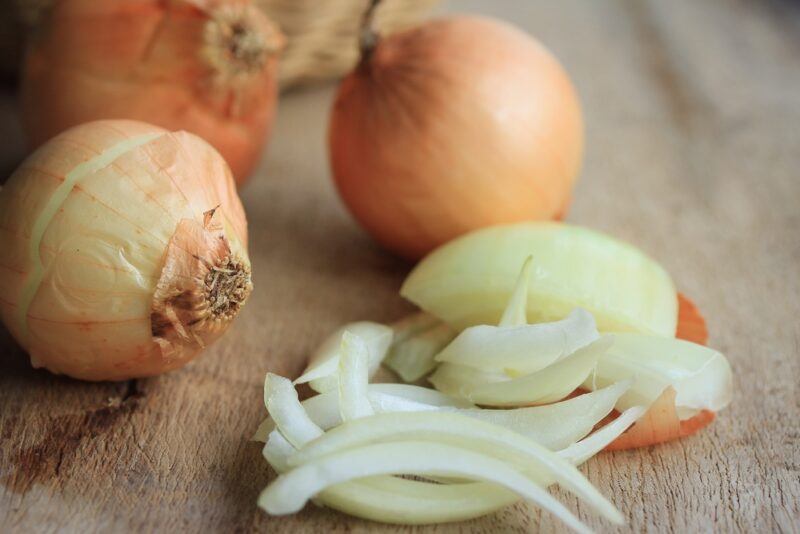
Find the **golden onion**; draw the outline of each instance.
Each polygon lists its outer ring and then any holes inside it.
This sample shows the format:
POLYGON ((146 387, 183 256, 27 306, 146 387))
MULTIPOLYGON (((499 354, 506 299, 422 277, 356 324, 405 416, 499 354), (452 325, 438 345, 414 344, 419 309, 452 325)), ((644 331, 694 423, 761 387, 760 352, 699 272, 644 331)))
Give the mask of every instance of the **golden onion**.
POLYGON ((251 292, 246 220, 228 165, 210 144, 193 135, 131 121, 99 121, 70 129, 41 147, 16 170, 0 193, 0 316, 16 340, 29 352, 33 366, 87 380, 113 380, 152 375, 180 367, 224 332, 251 292))

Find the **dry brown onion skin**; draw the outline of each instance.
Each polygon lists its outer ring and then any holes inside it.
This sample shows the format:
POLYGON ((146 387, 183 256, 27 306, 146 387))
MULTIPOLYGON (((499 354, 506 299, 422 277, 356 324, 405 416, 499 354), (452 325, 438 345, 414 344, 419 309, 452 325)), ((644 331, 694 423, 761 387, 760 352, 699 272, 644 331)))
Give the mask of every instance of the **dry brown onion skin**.
POLYGON ((153 375, 183 366, 227 330, 252 291, 247 247, 247 223, 229 167, 215 149, 197 136, 131 121, 99 121, 70 129, 42 146, 18 168, 0 192, 0 305, 0 316, 12 335, 30 355, 33 366, 87 380, 116 380, 153 375))
POLYGON ((277 59, 285 38, 266 15, 246 0, 115 0, 111 2, 92 0, 61 0, 53 6, 31 42, 24 64, 21 90, 24 126, 32 147, 38 146, 66 128, 97 119, 124 118, 146 121, 171 130, 186 130, 201 136, 212 144, 228 162, 240 184, 251 174, 259 159, 271 127, 277 100, 277 59))
POLYGON ((433 21, 396 35, 380 37, 360 66, 341 83, 332 115, 329 133, 330 154, 334 177, 341 195, 351 212, 379 242, 402 256, 415 259, 448 240, 478 227, 524 220, 557 218, 566 211, 582 157, 583 127, 579 103, 574 88, 559 62, 533 38, 509 25, 491 19, 469 16, 455 16, 433 21))

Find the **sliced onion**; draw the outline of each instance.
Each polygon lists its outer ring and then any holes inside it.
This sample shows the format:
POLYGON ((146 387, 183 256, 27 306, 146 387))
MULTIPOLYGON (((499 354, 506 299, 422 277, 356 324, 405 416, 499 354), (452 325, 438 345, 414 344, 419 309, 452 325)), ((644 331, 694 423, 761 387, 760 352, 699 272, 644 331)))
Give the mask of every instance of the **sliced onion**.
POLYGON ((565 319, 555 322, 516 326, 496 326, 483 325, 470 327, 461 332, 435 359, 440 362, 454 363, 486 371, 510 371, 517 375, 536 372, 573 353, 577 350, 597 340, 599 336, 594 319, 590 313, 577 307, 565 319))
POLYGON ((367 390, 369 378, 369 353, 366 343, 359 337, 349 332, 345 332, 342 336, 339 365, 338 381, 339 407, 342 420, 346 421, 370 415, 374 413, 367 394, 367 390))
POLYGON ((292 445, 299 447, 323 434, 322 430, 309 418, 299 401, 296 391, 290 380, 268 372, 265 380, 264 393, 265 404, 272 419, 283 434, 292 445))
MULTIPOLYGON (((434 389, 406 384, 382 384, 368 384, 367 393, 374 412, 397 411, 420 411, 438 409, 444 407, 465 408, 474 406, 465 401, 448 396, 434 389)), ((316 425, 326 430, 342 423, 339 405, 338 391, 332 391, 308 398, 302 402, 302 407, 310 418, 316 425)), ((273 420, 269 416, 259 426, 252 439, 256 441, 264 442, 275 427, 273 420)))
POLYGON ((425 312, 417 312, 390 324, 394 334, 393 339, 393 345, 399 344, 415 336, 420 333, 442 324, 441 320, 425 312))
MULTIPOLYGON (((532 440, 502 427, 453 413, 437 412, 379 414, 348 422, 327 432, 319 438, 311 442, 288 460, 290 465, 299 466, 346 449, 350 449, 378 442, 407 440, 456 445, 492 457, 500 458, 532 476, 548 476, 585 500, 600 513, 613 521, 621 520, 619 513, 583 476, 574 466, 532 440)), ((416 471, 395 471, 394 474, 423 474, 416 471)), ((432 473, 427 474, 449 475, 447 473, 432 473)), ((448 473, 456 476, 460 473, 448 473)))
POLYGON ((363 321, 348 324, 340 328, 326 339, 315 352, 310 359, 305 371, 295 382, 296 384, 309 383, 310 387, 316 391, 322 393, 336 389, 338 385, 338 370, 342 337, 345 332, 349 332, 360 337, 366 343, 369 356, 369 377, 375 374, 385 356, 392 342, 393 336, 393 331, 391 327, 378 323, 363 321))
POLYGON ((460 409, 457 413, 495 424, 514 431, 531 439, 551 450, 560 450, 573 444, 591 432, 595 425, 612 411, 618 399, 631 387, 632 381, 627 380, 599 390, 549 405, 511 409, 460 409))
POLYGON ((615 441, 627 429, 647 412, 646 408, 642 406, 637 406, 627 409, 618 417, 584 439, 575 443, 564 449, 558 452, 559 456, 575 465, 580 465, 615 441))
POLYGON ((521 270, 516 282, 514 289, 498 324, 501 327, 510 327, 523 325, 527 324, 527 308, 528 292, 530 277, 530 273, 533 257, 529 255, 523 263, 521 270))
POLYGON ((393 346, 385 361, 386 365, 406 382, 415 382, 433 370, 436 366, 435 356, 455 337, 456 332, 443 322, 429 329, 416 334, 393 346))
POLYGON ((277 430, 272 430, 268 435, 265 445, 262 452, 264 457, 270 465, 274 468, 277 473, 283 473, 289 469, 288 458, 298 450, 277 430))
POLYGON ((676 392, 675 402, 678 415, 681 420, 686 420, 703 410, 718 411, 730 403, 732 392, 732 373, 728 362, 722 354, 705 346, 677 339, 635 334, 617 334, 614 345, 599 359, 595 374, 583 382, 586 389, 596 389, 617 381, 632 377, 636 378, 635 384, 618 402, 617 409, 624 410, 636 405, 649 406, 661 395, 668 386, 672 386, 676 392))
POLYGON ((495 373, 491 374, 468 367, 449 363, 442 364, 429 379, 436 388, 447 394, 466 399, 473 403, 491 406, 515 406, 550 403, 564 398, 582 383, 592 372, 599 358, 613 343, 613 335, 604 335, 592 343, 540 371, 519 378, 503 380, 500 374, 495 373))
POLYGON ((273 516, 298 512, 309 499, 326 488, 347 481, 378 475, 401 474, 459 476, 492 482, 501 485, 553 513, 577 532, 592 532, 567 509, 536 483, 503 461, 455 446, 428 442, 405 441, 393 443, 384 443, 343 450, 308 462, 280 476, 261 493, 258 504, 273 516))

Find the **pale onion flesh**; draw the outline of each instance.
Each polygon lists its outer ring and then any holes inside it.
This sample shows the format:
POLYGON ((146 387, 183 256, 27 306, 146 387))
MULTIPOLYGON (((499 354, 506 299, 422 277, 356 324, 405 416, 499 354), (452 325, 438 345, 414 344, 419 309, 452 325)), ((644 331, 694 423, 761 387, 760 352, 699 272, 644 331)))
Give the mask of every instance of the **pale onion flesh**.
POLYGON ((436 361, 441 362, 453 363, 485 371, 500 371, 515 376, 532 373, 543 369, 572 354, 577 350, 596 341, 599 337, 594 319, 590 313, 577 307, 563 320, 549 323, 529 324, 510 326, 498 326, 482 325, 470 327, 464 330, 443 350, 436 357, 436 361))
POLYGON ((392 343, 393 332, 391 327, 378 323, 366 321, 361 321, 344 325, 328 337, 312 355, 306 368, 302 375, 295 380, 296 384, 308 383, 311 388, 320 393, 324 393, 338 387, 338 372, 342 337, 345 332, 349 332, 361 338, 366 345, 369 356, 368 368, 370 377, 377 371, 387 352, 392 343))
MULTIPOLYGON (((434 404, 417 395, 403 397, 381 387, 391 384, 370 384, 367 394, 374 413, 438 411, 454 413, 474 418, 512 430, 535 441, 550 450, 557 451, 574 443, 591 432, 595 425, 611 412, 620 396, 631 387, 632 381, 628 380, 557 403, 542 406, 526 407, 511 409, 483 409, 465 406, 454 399, 434 404)), ((338 395, 330 392, 303 400, 302 406, 310 419, 323 430, 328 430, 341 424, 338 395)), ((266 418, 252 439, 264 442, 276 425, 271 418, 266 418)), ((435 390, 413 386, 404 386, 430 392, 435 390)))
MULTIPOLYGON (((515 493, 491 483, 477 482, 452 485, 431 483, 393 477, 370 477, 329 487, 319 494, 319 500, 326 505, 349 514, 377 521, 400 524, 429 524, 464 520, 477 517, 499 510, 516 502, 519 498, 515 493)), ((577 464, 598 453, 615 439, 637 418, 634 411, 644 412, 644 408, 632 408, 617 419, 570 448, 557 454, 577 464)), ((272 431, 263 454, 280 474, 288 468, 288 458, 296 451, 278 431, 272 431)), ((553 481, 542 481, 542 485, 553 481)))
POLYGON ((219 154, 203 140, 185 132, 170 132, 144 123, 117 120, 88 123, 60 134, 25 160, 0 192, 0 315, 13 336, 30 355, 33 366, 87 380, 118 380, 156 374, 182 366, 223 334, 251 290, 246 219, 229 168, 219 154))
POLYGON ((636 334, 616 334, 614 344, 599 358, 595 373, 588 377, 583 386, 588 389, 602 388, 616 381, 635 378, 634 386, 620 398, 616 408, 623 410, 635 405, 649 406, 671 385, 676 391, 675 403, 678 416, 683 421, 703 410, 717 412, 729 404, 732 398, 733 382, 731 368, 724 355, 708 347, 683 340, 636 334))
POLYGON ((677 299, 675 287, 669 275, 660 265, 633 246, 596 231, 568 224, 527 222, 478 230, 448 243, 432 253, 418 264, 403 284, 401 294, 423 310, 443 320, 458 329, 480 324, 498 324, 515 284, 520 267, 529 256, 534 257, 527 299, 527 322, 538 323, 563 319, 573 308, 580 307, 592 313, 601 332, 635 332, 674 337, 677 321, 677 299))
POLYGON ((405 339, 393 345, 384 363, 387 367, 393 371, 405 382, 415 382, 422 378, 436 368, 435 356, 455 337, 456 332, 446 324, 438 323, 430 328, 405 339))

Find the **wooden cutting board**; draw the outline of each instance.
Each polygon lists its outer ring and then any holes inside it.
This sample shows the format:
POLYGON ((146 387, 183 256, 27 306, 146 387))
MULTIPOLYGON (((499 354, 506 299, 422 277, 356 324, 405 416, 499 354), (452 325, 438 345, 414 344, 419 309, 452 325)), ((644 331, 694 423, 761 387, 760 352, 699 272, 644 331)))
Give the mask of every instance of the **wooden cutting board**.
MULTIPOLYGON (((628 518, 624 532, 796 532, 800 523, 800 402, 797 389, 800 366, 800 8, 793 2, 619 0, 606 2, 525 0, 490 3, 474 1, 451 5, 455 10, 492 11, 538 35, 564 62, 581 92, 587 119, 586 164, 569 219, 613 233, 636 244, 661 261, 709 318, 712 345, 728 355, 736 374, 736 400, 707 431, 683 441, 636 451, 600 454, 582 469, 628 518)), ((0 532, 194 532, 201 531, 338 532, 383 529, 390 531, 483 532, 562 531, 561 523, 523 503, 472 522, 418 529, 394 528, 350 518, 311 505, 294 517, 270 518, 254 506, 259 492, 274 476, 261 457, 260 446, 247 440, 264 414, 260 393, 266 370, 295 377, 314 346, 339 324, 356 319, 392 320, 411 310, 396 293, 410 266, 379 250, 346 214, 329 180, 324 139, 331 87, 284 95, 273 140, 259 175, 241 192, 249 216, 256 291, 242 316, 224 339, 186 369, 156 378, 113 384, 82 383, 31 369, 24 353, 0 330, 0 532)), ((14 159, 17 130, 10 118, 3 123, 5 164, 14 159)), ((580 517, 599 530, 613 530, 560 491, 554 490, 580 517)), ((8 118, 10 96, 2 104, 8 118)))

